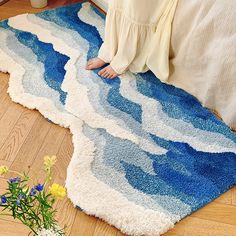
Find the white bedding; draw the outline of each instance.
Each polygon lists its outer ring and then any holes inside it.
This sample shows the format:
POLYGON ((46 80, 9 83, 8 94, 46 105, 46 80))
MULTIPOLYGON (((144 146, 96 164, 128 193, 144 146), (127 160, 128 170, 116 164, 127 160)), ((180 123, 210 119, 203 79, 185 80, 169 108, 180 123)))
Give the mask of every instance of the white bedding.
POLYGON ((236 0, 179 0, 173 24, 171 46, 172 50, 170 63, 171 67, 171 73, 168 81, 178 87, 182 88, 197 97, 204 106, 216 110, 227 124, 232 127, 236 127, 236 0))

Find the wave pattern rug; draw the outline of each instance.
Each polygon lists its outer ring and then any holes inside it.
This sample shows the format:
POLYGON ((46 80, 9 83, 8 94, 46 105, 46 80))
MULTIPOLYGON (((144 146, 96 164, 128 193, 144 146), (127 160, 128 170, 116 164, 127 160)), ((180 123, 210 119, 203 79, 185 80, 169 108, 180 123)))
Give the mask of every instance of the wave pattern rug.
POLYGON ((98 76, 97 71, 88 71, 84 69, 87 60, 97 55, 104 33, 104 16, 86 2, 35 14, 23 14, 0 22, 0 71, 10 72, 9 93, 13 100, 31 109, 38 109, 45 117, 62 126, 70 128, 73 135, 74 153, 68 169, 66 184, 69 197, 75 206, 79 206, 88 214, 97 216, 118 228, 123 232, 132 235, 159 235, 173 227, 175 223, 208 203, 236 184, 236 137, 227 126, 217 119, 193 97, 185 92, 172 86, 161 83, 151 72, 135 75, 128 73, 113 80, 107 80, 98 76))

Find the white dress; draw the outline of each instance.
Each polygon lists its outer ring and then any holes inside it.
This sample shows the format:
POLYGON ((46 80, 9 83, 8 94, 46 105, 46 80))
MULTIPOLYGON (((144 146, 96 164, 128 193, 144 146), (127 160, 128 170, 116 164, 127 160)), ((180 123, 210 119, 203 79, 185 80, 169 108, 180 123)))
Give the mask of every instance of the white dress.
POLYGON ((104 43, 100 49, 98 57, 104 61, 110 64, 115 71, 120 74, 124 73, 128 68, 132 73, 144 72, 151 69, 157 77, 163 80, 167 80, 169 73, 169 49, 170 43, 171 27, 178 0, 109 0, 109 8, 107 14, 105 36, 104 43))

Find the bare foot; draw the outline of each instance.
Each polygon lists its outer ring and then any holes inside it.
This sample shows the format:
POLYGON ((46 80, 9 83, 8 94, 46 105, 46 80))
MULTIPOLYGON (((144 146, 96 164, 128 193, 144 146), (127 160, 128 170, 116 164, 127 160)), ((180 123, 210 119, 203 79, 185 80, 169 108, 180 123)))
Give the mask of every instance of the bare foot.
POLYGON ((119 76, 119 74, 115 72, 111 66, 109 64, 108 66, 101 70, 100 70, 98 74, 103 77, 106 78, 110 79, 114 79, 115 77, 119 76))
POLYGON ((86 70, 91 70, 95 69, 100 68, 106 64, 104 61, 99 58, 94 58, 90 60, 89 60, 86 66, 86 70))

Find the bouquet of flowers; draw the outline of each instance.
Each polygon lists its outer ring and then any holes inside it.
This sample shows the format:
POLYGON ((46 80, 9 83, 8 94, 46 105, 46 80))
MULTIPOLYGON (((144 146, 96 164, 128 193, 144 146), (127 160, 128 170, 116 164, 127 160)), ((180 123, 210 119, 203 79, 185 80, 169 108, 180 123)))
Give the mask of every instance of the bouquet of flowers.
POLYGON ((0 216, 3 215, 13 216, 14 218, 19 220, 28 227, 34 235, 41 236, 60 236, 65 235, 65 227, 61 229, 57 222, 55 219, 56 211, 53 206, 57 198, 61 200, 66 196, 66 191, 64 187, 59 185, 55 183, 51 183, 52 175, 52 168, 56 162, 56 156, 44 156, 44 163, 45 179, 43 183, 38 183, 31 185, 32 180, 27 173, 21 173, 11 170, 6 166, 0 166, 0 175, 3 176, 8 173, 12 173, 18 176, 8 179, 8 187, 5 193, 0 196, 0 209, 2 209, 0 216))

